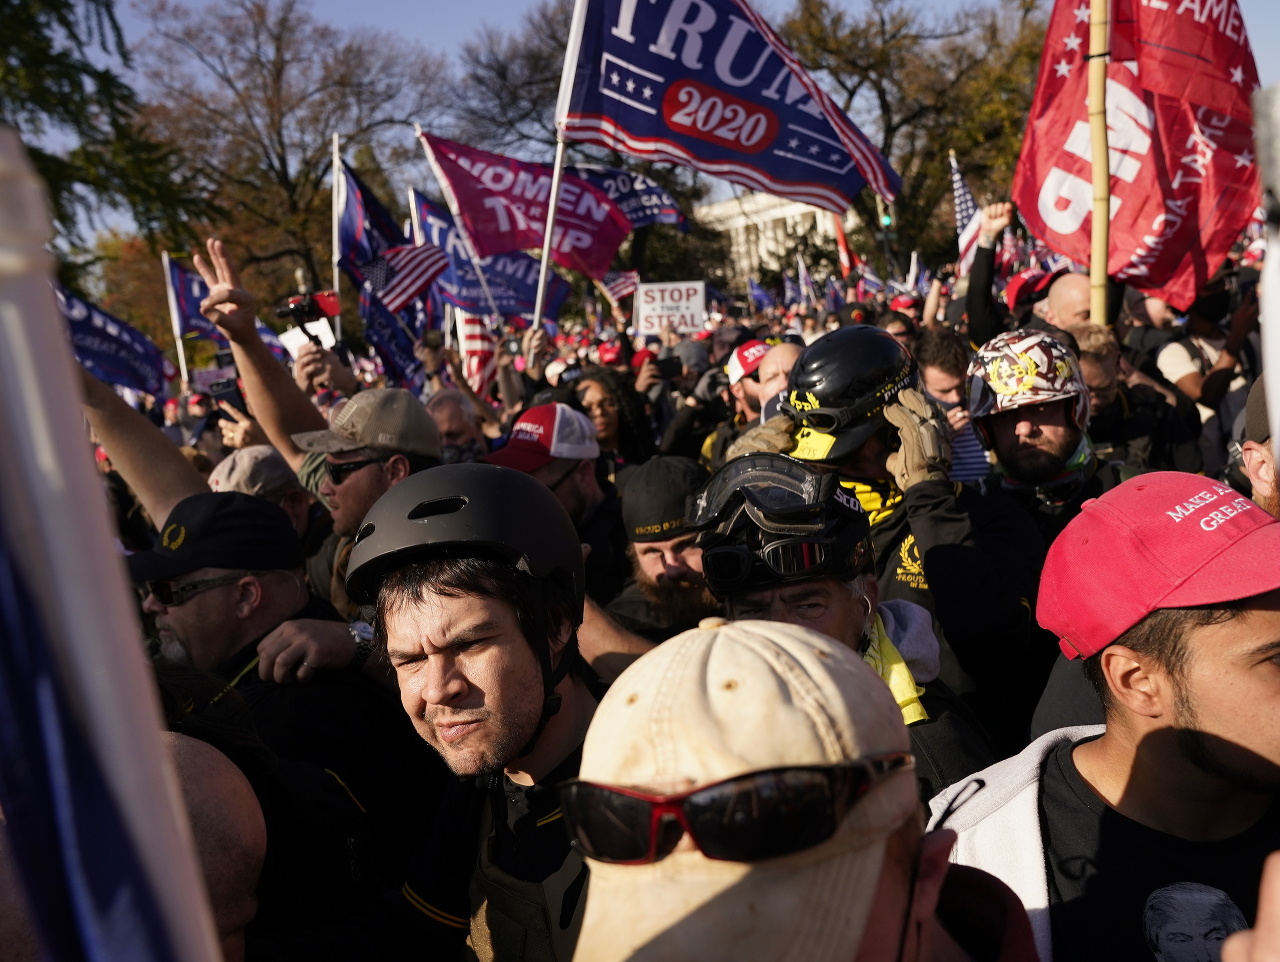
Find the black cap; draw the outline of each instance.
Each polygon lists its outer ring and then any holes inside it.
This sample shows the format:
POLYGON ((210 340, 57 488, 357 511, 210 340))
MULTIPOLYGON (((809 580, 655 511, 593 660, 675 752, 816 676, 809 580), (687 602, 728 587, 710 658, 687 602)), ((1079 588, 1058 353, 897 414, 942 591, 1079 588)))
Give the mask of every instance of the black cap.
POLYGON ((175 506, 166 520, 152 550, 133 554, 128 559, 129 574, 135 582, 171 579, 206 567, 263 571, 302 568, 305 556, 300 540, 286 512, 280 507, 264 499, 236 492, 212 493, 189 496, 175 506))
POLYGON ((1255 381, 1248 394, 1245 411, 1245 425, 1244 440, 1251 441, 1261 444, 1269 440, 1271 434, 1266 406, 1266 397, 1263 376, 1259 376, 1255 381))
POLYGON ((685 519, 686 500, 700 491, 710 475, 703 467, 691 459, 679 457, 655 457, 632 470, 622 496, 622 515, 628 538, 632 543, 639 543, 671 540, 690 530, 685 519))

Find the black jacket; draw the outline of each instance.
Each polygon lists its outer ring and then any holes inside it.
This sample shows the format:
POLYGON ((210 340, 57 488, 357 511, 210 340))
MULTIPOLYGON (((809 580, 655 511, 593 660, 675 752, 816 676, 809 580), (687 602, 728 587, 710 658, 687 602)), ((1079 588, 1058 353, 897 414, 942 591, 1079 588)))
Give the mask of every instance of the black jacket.
POLYGON ((1099 461, 1120 465, 1125 477, 1152 471, 1177 471, 1197 473, 1202 469, 1202 458, 1197 438, 1190 430, 1176 408, 1168 404, 1161 393, 1142 384, 1132 387, 1120 383, 1115 402, 1091 418, 1088 432, 1099 461))

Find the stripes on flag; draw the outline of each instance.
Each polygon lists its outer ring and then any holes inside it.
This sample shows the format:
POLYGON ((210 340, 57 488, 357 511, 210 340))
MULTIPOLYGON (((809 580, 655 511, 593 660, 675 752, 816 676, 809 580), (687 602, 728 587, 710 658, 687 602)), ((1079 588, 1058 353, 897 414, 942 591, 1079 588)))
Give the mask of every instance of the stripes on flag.
POLYGON ((460 329, 464 376, 468 384, 477 395, 483 399, 496 376, 496 359, 497 341, 483 318, 470 315, 461 315, 460 329))
POLYGON ((434 281, 449 265, 447 255, 441 249, 429 244, 419 246, 403 245, 389 248, 373 260, 359 267, 372 291, 389 311, 397 313, 403 310, 416 298, 422 296, 434 281))
POLYGON ((639 271, 616 271, 612 270, 607 272, 601 282, 601 287, 610 301, 617 307, 623 298, 634 293, 640 281, 639 271))
POLYGON ((958 236, 959 258, 957 264, 957 276, 962 277, 968 274, 974 258, 981 220, 980 212, 958 166, 954 153, 949 156, 952 180, 956 227, 958 236))

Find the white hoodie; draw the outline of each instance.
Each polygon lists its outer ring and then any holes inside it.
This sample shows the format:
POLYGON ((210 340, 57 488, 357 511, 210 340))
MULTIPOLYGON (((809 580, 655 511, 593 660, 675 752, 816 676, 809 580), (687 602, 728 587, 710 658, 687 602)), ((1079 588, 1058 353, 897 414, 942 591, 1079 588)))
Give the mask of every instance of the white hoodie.
POLYGON ((986 785, 949 817, 944 827, 957 831, 958 839, 951 858, 954 863, 980 868, 1001 880, 1015 892, 1027 910, 1041 962, 1053 962, 1049 912, 1048 877, 1039 813, 1040 779, 1046 757, 1061 743, 1078 741, 1102 734, 1106 726, 1082 726, 1059 729, 1045 734, 1019 753, 943 790, 930 803, 930 830, 934 829, 948 804, 978 778, 986 785))

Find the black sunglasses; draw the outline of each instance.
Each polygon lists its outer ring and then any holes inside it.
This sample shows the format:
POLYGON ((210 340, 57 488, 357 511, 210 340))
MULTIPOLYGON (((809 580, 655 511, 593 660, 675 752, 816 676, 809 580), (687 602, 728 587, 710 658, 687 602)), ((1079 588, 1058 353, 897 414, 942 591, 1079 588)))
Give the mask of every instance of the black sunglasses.
POLYGON ((751 773, 678 794, 659 795, 579 780, 567 781, 560 791, 563 811, 573 843, 592 859, 617 864, 645 864, 659 861, 671 853, 686 832, 706 858, 739 862, 752 862, 796 853, 830 839, 850 810, 880 780, 914 766, 914 757, 906 751, 873 756, 834 766, 789 767, 751 773))
POLYGON ((868 543, 864 540, 854 545, 852 558, 835 558, 832 553, 833 543, 826 539, 784 538, 768 543, 756 552, 744 544, 732 544, 703 548, 702 559, 704 577, 717 593, 730 593, 749 583, 756 565, 761 563, 775 574, 786 577, 812 572, 815 578, 838 562, 847 561, 853 571, 860 573, 867 569, 872 558, 868 543))
POLYGON ((372 458, 346 462, 334 462, 325 460, 325 469, 332 483, 336 487, 342 484, 353 473, 372 464, 386 463, 384 458, 372 458))
POLYGON ((185 603, 195 596, 211 589, 235 582, 248 575, 259 576, 265 573, 258 571, 246 571, 208 578, 176 583, 162 580, 144 582, 144 588, 147 593, 154 596, 159 603, 166 607, 176 607, 185 603))

